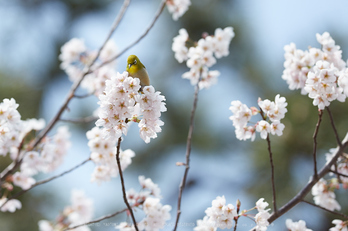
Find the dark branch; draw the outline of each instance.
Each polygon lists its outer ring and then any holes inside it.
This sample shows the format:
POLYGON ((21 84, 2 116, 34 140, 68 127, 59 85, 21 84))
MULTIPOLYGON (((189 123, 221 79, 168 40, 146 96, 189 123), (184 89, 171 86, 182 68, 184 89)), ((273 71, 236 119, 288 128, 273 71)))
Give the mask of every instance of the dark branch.
POLYGON ((20 191, 8 199, 4 204, 0 206, 0 208, 6 204, 9 200, 14 199, 19 197, 28 191, 39 185, 46 183, 63 176, 66 174, 71 172, 80 167, 92 159, 89 158, 85 160, 84 161, 68 170, 65 171, 60 174, 49 178, 44 180, 39 181, 32 185, 29 189, 23 190, 20 191))
POLYGON ((271 173, 272 189, 273 201, 273 205, 274 213, 277 213, 276 198, 276 193, 274 175, 274 170, 273 155, 271 149, 271 144, 270 139, 268 134, 267 136, 267 140, 269 156, 270 160, 271 168, 271 173))
POLYGON ((327 109, 330 119, 331 125, 334 131, 335 136, 337 144, 340 146, 342 145, 342 144, 339 137, 336 127, 334 123, 333 117, 331 111, 329 107, 325 108, 327 109))
POLYGON ((137 223, 136 222, 132 208, 129 204, 127 198, 126 192, 125 185, 123 177, 123 174, 120 161, 120 146, 122 138, 120 137, 118 140, 116 154, 116 159, 118 167, 121 183, 122 188, 123 196, 124 201, 131 215, 135 229, 137 231, 138 231, 137 223))
POLYGON ((342 143, 342 146, 337 149, 336 153, 334 153, 333 158, 323 166, 323 168, 319 171, 318 176, 317 178, 313 177, 311 177, 310 181, 306 184, 300 192, 287 203, 279 209, 278 209, 277 213, 272 213, 270 218, 268 219, 269 223, 271 223, 278 218, 284 214, 296 205, 303 200, 303 199, 311 190, 314 185, 318 182, 320 178, 324 177, 328 172, 330 172, 331 167, 335 164, 338 158, 344 153, 344 149, 348 146, 348 132, 342 143))
POLYGON ((89 123, 94 121, 98 119, 98 117, 93 116, 89 116, 87 117, 75 119, 61 119, 59 120, 63 122, 76 123, 89 123))
POLYGON ((70 230, 75 229, 79 227, 89 225, 95 223, 97 223, 103 220, 111 218, 128 210, 126 207, 125 209, 121 210, 109 215, 104 216, 95 220, 90 221, 82 224, 71 227, 69 227, 66 229, 64 230, 70 230))
POLYGON ((156 14, 153 20, 149 26, 141 36, 136 40, 125 48, 119 53, 115 56, 111 58, 111 59, 104 62, 97 67, 97 69, 109 63, 114 61, 115 60, 131 48, 142 40, 149 32, 152 28, 162 12, 166 4, 167 0, 162 0, 162 1, 156 14))
POLYGON ((186 182, 188 174, 189 168, 191 148, 191 144, 192 136, 194 128, 194 121, 195 113, 197 106, 198 99, 199 85, 201 79, 201 75, 195 87, 195 89, 193 107, 191 112, 190 125, 187 140, 186 157, 185 170, 183 178, 179 188, 179 193, 178 197, 177 210, 176 223, 175 221, 174 231, 178 228, 177 227, 179 220, 181 212, 181 207, 182 193, 184 189, 186 182))
POLYGON ((314 172, 314 178, 318 178, 317 165, 317 156, 316 158, 317 150, 317 137, 320 125, 322 120, 322 116, 323 114, 322 110, 319 110, 318 118, 318 122, 317 122, 315 130, 313 136, 313 156, 314 172))
POLYGON ((304 200, 301 201, 303 202, 313 206, 321 209, 328 212, 333 214, 338 215, 346 219, 347 221, 348 219, 348 215, 345 215, 345 214, 330 210, 325 208, 312 203, 304 200))

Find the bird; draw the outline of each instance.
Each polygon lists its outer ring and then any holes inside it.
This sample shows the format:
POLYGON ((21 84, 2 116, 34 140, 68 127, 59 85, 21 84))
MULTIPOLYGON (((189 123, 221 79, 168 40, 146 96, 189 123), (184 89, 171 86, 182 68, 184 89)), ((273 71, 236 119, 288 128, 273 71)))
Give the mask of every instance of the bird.
POLYGON ((140 81, 141 89, 140 89, 142 92, 143 87, 148 86, 150 85, 150 81, 147 70, 146 70, 145 66, 144 66, 136 55, 130 55, 127 59, 127 66, 126 70, 129 74, 130 76, 134 78, 138 78, 140 81))

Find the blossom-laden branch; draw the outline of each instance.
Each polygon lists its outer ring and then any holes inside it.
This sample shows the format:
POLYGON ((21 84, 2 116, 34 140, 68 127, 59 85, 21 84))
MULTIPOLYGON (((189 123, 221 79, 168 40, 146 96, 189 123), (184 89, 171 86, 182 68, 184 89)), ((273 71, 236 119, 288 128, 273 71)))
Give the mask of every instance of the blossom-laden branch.
POLYGON ((318 178, 317 165, 317 137, 319 130, 320 125, 322 120, 323 111, 321 110, 319 110, 318 118, 318 122, 317 122, 315 130, 313 136, 313 156, 314 174, 314 178, 318 178))
POLYGON ((274 172, 273 155, 271 149, 271 144, 270 139, 268 134, 267 138, 267 142, 269 155, 271 167, 271 175, 272 189, 273 201, 273 205, 274 213, 277 213, 276 198, 275 179, 274 181, 275 176, 274 172))
POLYGON ((21 164, 25 154, 26 153, 33 150, 41 141, 54 126, 59 120, 64 111, 67 109, 69 103, 74 97, 77 89, 85 77, 91 70, 93 65, 96 61, 105 45, 118 26, 120 22, 123 17, 125 12, 128 7, 130 0, 125 0, 123 5, 113 24, 108 36, 100 49, 99 49, 97 54, 90 64, 85 68, 81 76, 78 80, 74 82, 69 91, 62 105, 56 114, 51 120, 48 124, 38 135, 35 139, 30 145, 27 150, 27 152, 23 152, 22 156, 18 157, 16 162, 11 165, 1 174, 2 178, 14 172, 21 164))
POLYGON ((310 202, 305 200, 303 200, 301 201, 310 205, 321 209, 328 212, 342 217, 346 219, 347 221, 348 219, 348 215, 334 211, 328 209, 323 207, 310 202))
POLYGON ((340 146, 342 145, 342 144, 339 137, 336 127, 334 123, 333 117, 331 111, 329 107, 325 108, 327 109, 329 116, 331 125, 334 131, 335 136, 337 144, 340 146))
POLYGON ((348 132, 342 142, 342 146, 339 146, 335 151, 330 161, 327 162, 318 173, 318 178, 312 177, 310 180, 303 188, 300 192, 287 203, 279 209, 278 209, 277 213, 272 213, 270 218, 268 219, 269 223, 271 223, 278 218, 284 214, 300 202, 303 201, 304 197, 308 194, 316 183, 323 177, 328 173, 331 171, 331 167, 335 164, 338 158, 344 153, 344 149, 348 146, 348 132))
POLYGON ((181 212, 181 207, 182 193, 184 189, 186 182, 190 165, 191 142, 194 128, 194 122, 195 112, 197 107, 198 99, 199 88, 200 78, 195 87, 194 99, 192 111, 191 112, 190 123, 187 140, 186 155, 186 161, 184 165, 185 167, 184 175, 182 179, 182 181, 179 187, 179 191, 177 207, 177 214, 174 229, 174 231, 178 228, 177 227, 179 220, 181 212))
POLYGON ((90 225, 96 223, 97 223, 106 219, 108 219, 118 215, 122 213, 127 211, 129 209, 127 208, 124 209, 116 212, 99 218, 85 223, 70 227, 64 230, 72 230, 83 226, 90 225))
POLYGON ((80 85, 86 75, 90 72, 92 67, 98 58, 102 50, 107 42, 118 26, 122 19, 126 10, 127 10, 130 0, 125 0, 121 9, 115 20, 109 33, 103 44, 100 49, 99 49, 97 54, 93 60, 87 67, 78 81, 74 82, 63 104, 56 115, 55 116, 46 127, 45 129, 41 131, 37 138, 35 140, 32 146, 32 149, 36 147, 37 145, 46 134, 52 129, 55 124, 60 118, 62 114, 66 109, 69 103, 74 96, 77 89, 80 85))
POLYGON ((121 183, 122 188, 123 196, 124 201, 127 207, 133 221, 134 227, 136 231, 138 231, 139 230, 137 226, 137 225, 132 208, 128 202, 127 197, 124 180, 123 177, 122 169, 120 159, 120 147, 122 139, 122 137, 119 137, 117 145, 116 155, 116 159, 118 167, 121 183))
POLYGON ((5 206, 6 203, 11 200, 19 197, 28 191, 34 188, 35 187, 40 185, 51 181, 61 177, 71 172, 80 167, 92 159, 90 158, 87 159, 73 167, 63 172, 62 173, 52 177, 48 178, 44 180, 39 181, 34 184, 29 188, 28 189, 24 189, 20 191, 11 197, 6 200, 1 206, 0 204, 0 209, 4 206, 5 206))

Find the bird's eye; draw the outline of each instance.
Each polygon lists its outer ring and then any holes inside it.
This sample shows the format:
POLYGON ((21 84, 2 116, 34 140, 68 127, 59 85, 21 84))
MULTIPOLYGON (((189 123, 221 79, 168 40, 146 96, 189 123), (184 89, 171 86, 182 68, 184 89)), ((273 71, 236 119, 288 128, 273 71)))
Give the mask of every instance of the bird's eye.
POLYGON ((137 64, 137 60, 134 60, 133 65, 136 65, 137 64))

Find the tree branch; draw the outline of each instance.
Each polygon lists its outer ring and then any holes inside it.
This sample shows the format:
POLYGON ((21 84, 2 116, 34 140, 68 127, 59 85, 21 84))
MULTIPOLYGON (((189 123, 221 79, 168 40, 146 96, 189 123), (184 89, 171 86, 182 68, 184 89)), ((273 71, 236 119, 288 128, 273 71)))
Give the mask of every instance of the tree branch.
POLYGON ((103 220, 108 219, 124 212, 128 210, 126 207, 125 209, 121 210, 109 215, 104 216, 95 220, 90 221, 82 224, 71 227, 69 227, 66 229, 64 230, 70 230, 75 229, 82 226, 89 225, 95 223, 97 223, 103 220))
POLYGON ((39 185, 46 183, 63 176, 64 175, 71 172, 80 167, 92 159, 88 158, 79 164, 65 171, 58 175, 48 178, 44 180, 39 181, 34 184, 28 189, 22 190, 17 193, 11 197, 4 203, 0 206, 0 208, 4 206, 9 200, 14 199, 19 197, 28 191, 39 185))
POLYGON ((345 177, 348 178, 348 175, 340 173, 334 170, 329 169, 331 170, 329 171, 339 176, 345 177))
POLYGON ((339 138, 339 137, 336 127, 334 123, 333 117, 330 109, 328 108, 330 107, 325 108, 327 109, 330 119, 331 125, 334 131, 335 137, 338 145, 341 146, 342 144, 339 138))
POLYGON ((267 140, 269 156, 270 160, 271 168, 271 173, 272 189, 273 201, 273 205, 274 213, 277 213, 276 198, 275 179, 274 181, 274 170, 273 157, 271 149, 271 144, 270 139, 268 134, 267 136, 267 140))
POLYGON ((162 0, 162 1, 156 14, 154 18, 148 27, 140 37, 132 43, 125 48, 119 53, 115 56, 111 58, 111 59, 104 62, 97 67, 97 69, 115 60, 122 55, 132 47, 141 41, 148 33, 152 28, 162 12, 166 4, 167 0, 162 0))
POLYGON ((313 155, 314 171, 314 178, 318 178, 317 165, 317 159, 316 155, 317 151, 317 136, 322 119, 323 111, 321 110, 319 110, 318 118, 318 122, 317 122, 315 130, 313 136, 313 155))
POLYGON ((123 176, 120 160, 120 146, 122 138, 121 136, 118 140, 117 147, 116 155, 116 159, 118 167, 121 183, 122 188, 123 196, 124 201, 131 215, 135 229, 137 231, 138 231, 137 223, 136 222, 132 208, 129 204, 127 198, 125 186, 123 176))
POLYGON ((194 128, 194 121, 195 113, 197 106, 198 99, 199 85, 201 78, 201 74, 200 77, 195 87, 194 99, 193 106, 191 113, 190 123, 188 135, 187 140, 186 157, 185 170, 183 178, 181 183, 179 187, 179 191, 177 207, 177 213, 176 220, 174 228, 174 231, 177 229, 178 224, 181 212, 181 205, 182 193, 184 189, 189 169, 190 158, 191 148, 191 144, 192 136, 194 128))
POLYGON ((302 201, 305 196, 309 193, 314 185, 318 182, 320 178, 324 177, 329 171, 330 173, 331 166, 333 166, 339 157, 340 156, 344 153, 344 149, 348 146, 348 132, 342 142, 342 146, 338 147, 337 151, 334 154, 332 159, 324 165, 322 169, 319 171, 318 176, 317 178, 313 177, 312 176, 309 182, 308 182, 300 192, 287 203, 279 209, 278 209, 277 213, 272 213, 269 219, 268 218, 269 223, 271 223, 278 218, 295 206, 297 204, 302 201))
MULTIPOLYGON (((74 96, 77 89, 80 85, 86 75, 89 74, 93 65, 98 58, 102 50, 107 42, 118 26, 129 4, 130 0, 125 0, 121 9, 115 20, 111 29, 105 41, 99 50, 93 61, 85 68, 82 75, 79 80, 73 83, 62 105, 55 116, 51 120, 48 124, 38 135, 26 151, 32 151, 41 141, 54 126, 60 118, 63 113, 66 109, 69 103, 74 96)), ((2 172, 1 176, 6 176, 10 173, 14 172, 20 165, 25 154, 25 152, 20 160, 19 158, 10 168, 6 168, 6 172, 2 172)))
POLYGON ((313 206, 321 209, 333 214, 338 215, 346 219, 347 221, 348 219, 348 215, 345 215, 345 214, 330 210, 323 207, 317 205, 308 201, 302 200, 302 202, 306 203, 313 206))
POLYGON ((92 116, 88 116, 88 117, 73 119, 61 119, 59 120, 63 122, 76 123, 89 123, 94 121, 98 119, 98 117, 92 116))

